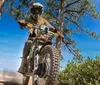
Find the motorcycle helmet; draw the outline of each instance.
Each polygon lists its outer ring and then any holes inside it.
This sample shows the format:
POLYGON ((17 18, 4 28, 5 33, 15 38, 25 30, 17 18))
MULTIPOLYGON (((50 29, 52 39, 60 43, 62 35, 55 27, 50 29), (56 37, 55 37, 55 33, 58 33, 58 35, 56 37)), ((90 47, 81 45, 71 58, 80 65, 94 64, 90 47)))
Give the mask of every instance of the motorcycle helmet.
POLYGON ((33 15, 36 14, 42 15, 42 14, 44 10, 44 8, 42 4, 38 3, 33 3, 31 9, 30 10, 33 15))

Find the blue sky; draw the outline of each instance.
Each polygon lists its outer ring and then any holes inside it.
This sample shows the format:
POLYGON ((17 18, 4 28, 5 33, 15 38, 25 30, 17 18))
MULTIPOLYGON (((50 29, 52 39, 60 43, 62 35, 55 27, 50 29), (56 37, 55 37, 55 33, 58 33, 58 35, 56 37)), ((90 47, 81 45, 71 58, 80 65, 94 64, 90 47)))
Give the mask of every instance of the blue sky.
MULTIPOLYGON (((21 61, 20 57, 22 56, 22 52, 24 45, 24 44, 27 39, 28 34, 27 29, 21 30, 20 29, 18 23, 14 21, 14 19, 10 17, 8 13, 4 13, 1 20, 0 21, 0 67, 2 67, 7 69, 14 70, 16 71, 20 65, 21 61)), ((96 55, 100 56, 100 46, 99 42, 100 44, 100 39, 98 40, 95 39, 84 34, 83 35, 79 34, 78 34, 74 36, 74 39, 76 39, 77 46, 82 50, 82 54, 85 56, 91 56, 93 59, 96 55)), ((96 31, 98 35, 99 33, 100 35, 100 20, 97 19, 95 20, 89 17, 85 17, 84 20, 85 20, 85 24, 84 24, 87 29, 88 27, 90 31, 96 31)), ((67 51, 63 52, 62 53, 64 57, 64 59, 61 63, 61 64, 64 68, 65 64, 66 66, 67 60, 71 60, 73 56, 66 50, 67 51)), ((100 0, 93 0, 93 2, 97 7, 96 11, 100 11, 100 0)))

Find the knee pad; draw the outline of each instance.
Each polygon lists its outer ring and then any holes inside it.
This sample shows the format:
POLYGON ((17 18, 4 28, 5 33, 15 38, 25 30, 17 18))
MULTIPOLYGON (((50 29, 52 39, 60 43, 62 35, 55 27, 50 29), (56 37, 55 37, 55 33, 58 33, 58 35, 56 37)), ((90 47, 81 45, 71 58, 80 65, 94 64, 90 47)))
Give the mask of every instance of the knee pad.
POLYGON ((32 42, 31 40, 28 40, 25 44, 23 51, 23 57, 27 57, 29 54, 32 42))

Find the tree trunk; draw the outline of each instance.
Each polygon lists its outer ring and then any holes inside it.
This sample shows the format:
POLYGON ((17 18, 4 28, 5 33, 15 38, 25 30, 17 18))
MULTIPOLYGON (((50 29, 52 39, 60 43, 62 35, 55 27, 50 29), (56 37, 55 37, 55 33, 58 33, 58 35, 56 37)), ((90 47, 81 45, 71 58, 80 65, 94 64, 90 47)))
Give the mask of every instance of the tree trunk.
POLYGON ((5 1, 6 0, 0 0, 0 17, 2 14, 2 9, 4 5, 5 1))
MULTIPOLYGON (((62 29, 63 25, 64 13, 64 1, 66 0, 61 0, 61 10, 60 14, 61 14, 60 18, 59 23, 60 24, 58 29, 61 34, 63 34, 63 27, 62 29)), ((62 39, 58 37, 56 40, 56 47, 58 50, 61 56, 61 49, 62 39)))

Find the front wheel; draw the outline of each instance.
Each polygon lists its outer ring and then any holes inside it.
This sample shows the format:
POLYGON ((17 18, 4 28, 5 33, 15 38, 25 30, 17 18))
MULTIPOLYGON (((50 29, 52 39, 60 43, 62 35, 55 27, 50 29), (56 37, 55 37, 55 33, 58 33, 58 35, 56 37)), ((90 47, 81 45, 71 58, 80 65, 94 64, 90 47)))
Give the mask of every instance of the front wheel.
POLYGON ((38 78, 39 84, 40 85, 56 85, 58 72, 59 72, 60 62, 60 56, 58 51, 54 46, 50 45, 46 45, 41 51, 40 53, 39 64, 38 68, 38 72, 39 80, 38 78))

